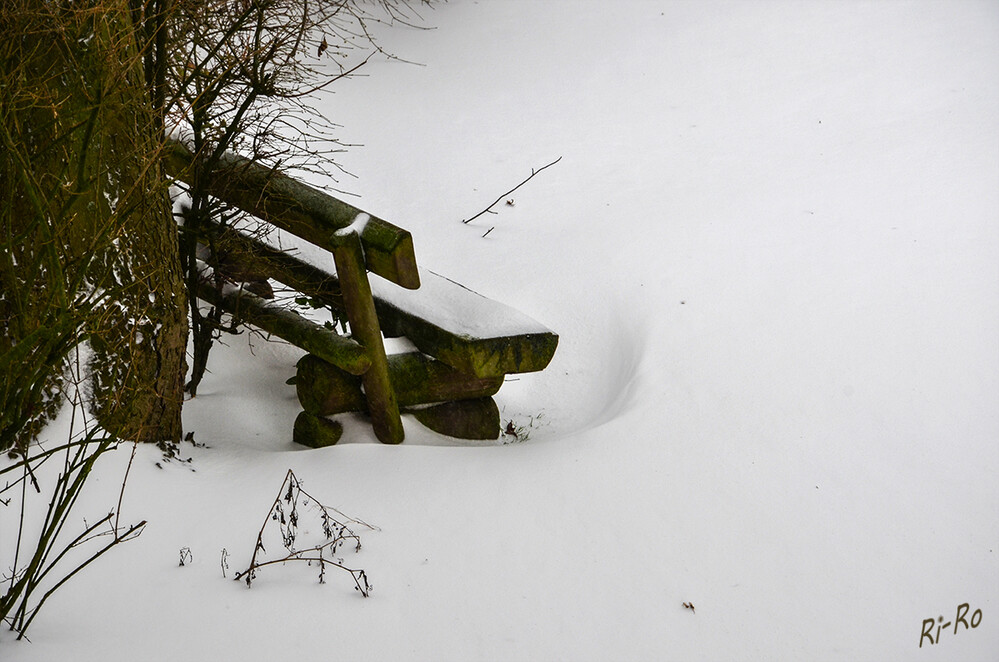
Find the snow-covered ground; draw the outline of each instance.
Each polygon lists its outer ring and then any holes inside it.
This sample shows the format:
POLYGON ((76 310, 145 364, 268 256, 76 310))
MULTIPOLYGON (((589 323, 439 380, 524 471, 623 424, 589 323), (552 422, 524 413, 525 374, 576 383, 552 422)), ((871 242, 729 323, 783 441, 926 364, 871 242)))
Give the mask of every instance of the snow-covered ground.
MULTIPOLYGON (((291 444, 295 389, 285 385, 300 351, 243 335, 213 353, 212 373, 185 409, 185 425, 206 448, 183 447, 192 463, 165 462, 156 448, 140 447, 128 481, 123 519, 150 521, 141 537, 117 549, 61 588, 31 627, 31 645, 0 634, 0 658, 6 661, 86 660, 982 660, 999 660, 999 41, 999 6, 994 2, 456 2, 423 11, 429 31, 398 27, 379 32, 385 48, 422 66, 380 60, 320 101, 354 148, 341 161, 357 177, 338 184, 360 195, 353 203, 412 231, 421 264, 531 315, 560 334, 560 346, 548 370, 507 382, 497 397, 503 416, 531 432, 526 442, 468 445, 437 436, 407 417, 405 444, 384 447, 360 421, 349 419, 340 445, 315 451, 291 444), (375 591, 363 600, 347 575, 329 574, 324 586, 306 566, 266 567, 250 590, 230 577, 248 562, 259 525, 289 467, 318 499, 379 527, 348 562, 367 571, 375 591), (459 222, 559 155, 563 158, 512 195, 516 203, 466 225, 459 222), (965 602, 978 627, 950 626, 932 646, 920 636, 925 618, 952 622, 965 602), (221 577, 221 549, 229 552, 230 580, 221 577), (194 561, 178 567, 179 549, 187 547, 194 561)), ((76 517, 96 518, 113 509, 129 449, 103 460, 76 517)))

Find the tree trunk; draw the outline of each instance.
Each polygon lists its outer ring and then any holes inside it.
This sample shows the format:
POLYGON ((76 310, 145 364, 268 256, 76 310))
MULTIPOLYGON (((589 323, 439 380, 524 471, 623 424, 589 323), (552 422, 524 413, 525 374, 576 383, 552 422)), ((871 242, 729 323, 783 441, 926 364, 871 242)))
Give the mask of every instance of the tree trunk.
MULTIPOLYGON (((26 282, 26 274, 19 272, 32 251, 55 251, 64 269, 61 285, 70 302, 97 291, 96 309, 88 312, 86 330, 94 354, 90 366, 94 409, 102 427, 124 439, 164 442, 180 440, 187 329, 186 304, 166 178, 160 165, 161 148, 127 0, 106 0, 102 2, 46 3, 26 2, 3 19, 4 59, 18 67, 4 79, 18 85, 4 100, 5 131, 20 148, 23 166, 20 179, 11 159, 4 161, 3 182, 12 186, 3 209, 6 238, 26 232, 21 259, 0 265, 6 282, 26 282)), ((45 310, 28 310, 38 323, 44 318, 45 310)))

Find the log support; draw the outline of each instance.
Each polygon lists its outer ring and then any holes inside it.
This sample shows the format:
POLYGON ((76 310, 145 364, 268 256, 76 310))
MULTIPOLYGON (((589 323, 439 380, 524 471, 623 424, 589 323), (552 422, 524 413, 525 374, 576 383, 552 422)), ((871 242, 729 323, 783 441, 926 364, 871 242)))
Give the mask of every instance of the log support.
POLYGON ((341 423, 301 411, 295 421, 293 432, 293 442, 313 448, 320 448, 336 444, 342 435, 343 429, 341 423))
MULTIPOLYGON (((399 407, 413 407, 438 403, 488 397, 497 393, 503 383, 503 377, 478 378, 455 370, 418 352, 387 356, 389 378, 399 407)), ((326 416, 348 412, 368 412, 368 407, 361 378, 348 373, 314 355, 307 355, 299 361, 295 383, 299 400, 305 410, 317 416, 326 416)))
POLYGON ((475 399, 441 403, 424 408, 413 410, 413 414, 420 423, 434 431, 454 438, 473 440, 496 440, 500 433, 500 417, 497 405, 491 397, 475 399))

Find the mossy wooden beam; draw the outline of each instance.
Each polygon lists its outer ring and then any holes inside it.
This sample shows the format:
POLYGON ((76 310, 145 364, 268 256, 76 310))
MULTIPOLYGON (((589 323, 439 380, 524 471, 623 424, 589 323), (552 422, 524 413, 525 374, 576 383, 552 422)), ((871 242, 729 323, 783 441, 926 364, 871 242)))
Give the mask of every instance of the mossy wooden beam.
MULTIPOLYGON (((399 326, 390 328, 385 333, 406 336, 416 347, 458 370, 480 377, 499 376, 508 374, 542 371, 550 362, 558 343, 558 336, 551 332, 470 338, 456 335, 443 328, 427 323, 421 319, 407 318, 405 311, 399 311, 399 317, 406 321, 399 326)), ((393 317, 392 313, 380 306, 378 312, 386 317, 393 317)))
POLYGON ((361 377, 374 433, 382 443, 397 444, 404 440, 404 431, 396 398, 389 376, 383 340, 364 263, 363 250, 358 232, 353 226, 335 233, 331 240, 334 247, 334 260, 339 277, 342 295, 352 335, 365 349, 371 364, 369 368, 361 377))
POLYGON ((212 286, 204 285, 198 290, 200 298, 223 309, 238 318, 286 340, 354 375, 364 374, 371 367, 371 360, 365 348, 353 340, 341 336, 291 311, 269 303, 263 299, 243 290, 226 291, 220 294, 212 286))
MULTIPOLYGON (((389 376, 399 407, 411 407, 449 401, 484 398, 496 394, 504 382, 503 377, 478 378, 456 370, 419 352, 412 352, 387 356, 389 376)), ((305 410, 319 416, 356 411, 367 412, 367 407, 360 378, 349 374, 314 355, 307 355, 299 361, 295 383, 299 400, 305 410)))
POLYGON ((558 344, 558 335, 526 315, 504 304, 487 298, 457 283, 432 272, 423 270, 423 287, 418 291, 402 293, 376 283, 375 296, 376 307, 386 335, 406 336, 417 348, 460 371, 481 377, 541 371, 550 363, 558 344))
MULTIPOLYGON (((362 211, 315 188, 238 155, 225 153, 211 178, 209 191, 212 195, 323 248, 332 250, 329 240, 332 232, 349 226, 362 211)), ((420 283, 412 237, 408 231, 372 216, 361 234, 366 266, 369 270, 407 289, 419 289, 420 283)), ((184 182, 195 156, 181 142, 171 141, 167 146, 165 163, 169 173, 184 182)))

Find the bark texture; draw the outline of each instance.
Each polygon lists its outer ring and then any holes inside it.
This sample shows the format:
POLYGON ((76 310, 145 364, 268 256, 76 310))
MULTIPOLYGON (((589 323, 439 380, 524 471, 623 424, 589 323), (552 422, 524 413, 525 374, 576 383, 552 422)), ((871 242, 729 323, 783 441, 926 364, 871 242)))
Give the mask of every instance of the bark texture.
POLYGON ((16 254, 0 266, 4 288, 39 288, 44 294, 35 306, 13 293, 0 304, 0 314, 17 317, 20 337, 45 324, 46 316, 81 307, 79 318, 93 351, 90 367, 92 404, 103 428, 123 438, 144 441, 176 441, 180 439, 187 328, 185 297, 166 179, 160 164, 161 149, 128 4, 123 0, 96 2, 50 3, 26 2, 3 17, 4 59, 12 64, 5 73, 3 120, 8 152, 2 166, 4 243, 16 254), (55 257, 38 268, 28 270, 41 252, 55 257), (60 273, 52 273, 54 264, 61 265, 60 273))

